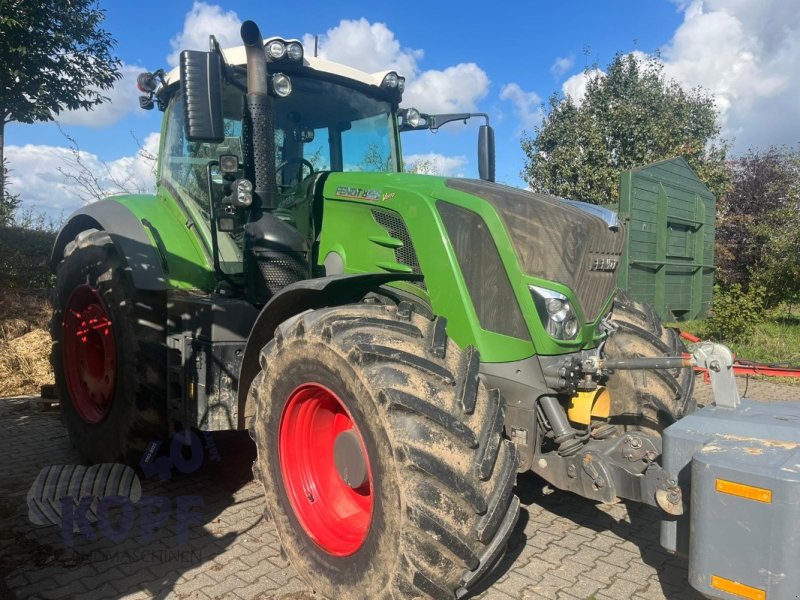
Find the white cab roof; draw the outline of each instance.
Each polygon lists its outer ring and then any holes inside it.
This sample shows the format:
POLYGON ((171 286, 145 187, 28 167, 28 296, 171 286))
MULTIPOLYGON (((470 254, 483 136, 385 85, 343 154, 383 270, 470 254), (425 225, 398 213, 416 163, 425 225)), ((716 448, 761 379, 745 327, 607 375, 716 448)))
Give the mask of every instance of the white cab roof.
MULTIPOLYGON (((342 64, 310 56, 304 54, 303 65, 312 69, 344 77, 370 85, 380 86, 384 77, 390 70, 382 71, 371 74, 342 64)), ((222 49, 222 54, 229 65, 246 66, 246 55, 244 45, 232 48, 222 49)), ((166 74, 165 81, 167 85, 179 82, 179 67, 175 67, 166 74)), ((277 38, 269 38, 265 43, 272 40, 277 38)))

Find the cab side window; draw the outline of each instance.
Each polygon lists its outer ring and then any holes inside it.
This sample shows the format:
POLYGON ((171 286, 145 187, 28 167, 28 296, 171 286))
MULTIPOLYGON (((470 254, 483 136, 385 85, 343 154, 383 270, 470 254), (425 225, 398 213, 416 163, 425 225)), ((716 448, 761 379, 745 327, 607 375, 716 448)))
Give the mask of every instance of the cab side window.
POLYGON ((219 144, 211 143, 190 142, 185 139, 184 117, 182 100, 179 93, 171 99, 161 169, 161 179, 170 187, 181 196, 182 200, 192 202, 208 217, 209 205, 207 175, 207 161, 218 159, 222 154, 236 154, 242 160, 241 123, 241 102, 226 102, 224 127, 225 131, 225 140, 219 144))

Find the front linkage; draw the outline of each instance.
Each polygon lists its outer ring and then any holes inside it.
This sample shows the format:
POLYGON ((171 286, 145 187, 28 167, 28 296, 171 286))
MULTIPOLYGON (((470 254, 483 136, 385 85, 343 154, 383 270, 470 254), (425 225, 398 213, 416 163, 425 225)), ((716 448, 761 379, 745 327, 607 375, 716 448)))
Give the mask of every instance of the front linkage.
MULTIPOLYGON (((540 426, 557 445, 557 449, 542 455, 532 464, 532 470, 558 487, 604 503, 614 503, 620 498, 638 501, 663 510, 670 515, 678 516, 684 513, 684 492, 678 483, 677 473, 668 471, 658 460, 662 454, 662 438, 643 431, 630 431, 618 436, 614 426, 604 425, 582 432, 572 426, 557 399, 553 397, 542 397, 539 402, 538 417, 540 426)), ((692 353, 681 357, 631 358, 607 359, 599 355, 590 356, 583 360, 577 370, 589 381, 606 378, 617 370, 656 370, 699 367, 708 369, 714 391, 716 406, 734 408, 739 405, 739 397, 733 376, 733 354, 723 345, 706 342, 692 347, 692 353)))

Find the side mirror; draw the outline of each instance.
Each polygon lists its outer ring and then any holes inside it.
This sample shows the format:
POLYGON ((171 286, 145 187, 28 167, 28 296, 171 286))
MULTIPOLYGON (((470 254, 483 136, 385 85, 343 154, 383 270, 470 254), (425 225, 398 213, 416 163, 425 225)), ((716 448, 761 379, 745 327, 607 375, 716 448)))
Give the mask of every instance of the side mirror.
POLYGON ((220 55, 215 52, 187 51, 180 53, 180 78, 184 104, 184 118, 187 141, 195 142, 221 143, 224 139, 224 125, 222 105, 222 65, 220 55))
POLYGON ((495 181, 495 137, 493 128, 488 125, 481 125, 479 130, 478 145, 478 159, 479 177, 483 180, 493 182, 495 181))

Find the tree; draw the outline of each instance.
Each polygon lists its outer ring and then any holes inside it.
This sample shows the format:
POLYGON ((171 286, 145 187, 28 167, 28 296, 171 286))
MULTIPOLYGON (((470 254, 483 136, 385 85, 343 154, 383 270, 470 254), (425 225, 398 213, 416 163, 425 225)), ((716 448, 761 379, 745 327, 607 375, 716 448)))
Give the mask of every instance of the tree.
MULTIPOLYGON (((138 181, 133 171, 116 169, 113 165, 100 159, 88 160, 85 152, 81 151, 76 140, 59 126, 59 130, 69 144, 70 157, 65 159, 65 167, 57 167, 59 171, 70 185, 71 190, 84 204, 102 200, 112 195, 133 194, 145 194, 153 192, 151 186, 147 186, 138 181)), ((154 185, 156 176, 157 156, 148 150, 136 136, 132 130, 131 134, 139 148, 136 159, 147 165, 154 185)), ((203 192, 199 190, 195 197, 202 196, 203 192)))
MULTIPOLYGON (((14 220, 14 215, 19 206, 20 202, 19 196, 12 194, 6 189, 2 187, 2 196, 0 196, 0 226, 7 226, 12 224, 14 220)), ((5 159, 3 159, 2 166, 2 173, 0 173, 0 179, 5 180, 8 174, 8 170, 5 159)))
POLYGON ((542 124, 535 128, 535 136, 523 135, 522 147, 526 155, 526 163, 522 176, 534 190, 599 204, 614 202, 618 196, 619 177, 621 171, 678 155, 683 156, 715 195, 721 196, 728 187, 728 176, 725 166, 727 144, 719 139, 719 127, 716 121, 717 112, 713 98, 700 89, 686 91, 676 82, 665 77, 662 64, 657 57, 641 58, 632 54, 617 54, 604 74, 597 69, 587 70, 586 92, 582 101, 556 94, 551 97, 542 124))
MULTIPOLYGON (((0 0, 0 163, 3 158, 4 132, 5 125, 10 122, 30 123, 51 121, 63 110, 90 109, 109 99, 102 92, 111 88, 120 77, 120 61, 111 53, 115 44, 112 36, 101 27, 105 14, 97 5, 97 0, 0 0)), ((5 198, 4 177, 0 181, 0 198, 5 198)))
POLYGON ((771 147, 762 151, 750 149, 745 155, 730 161, 729 165, 732 176, 732 190, 717 202, 716 252, 717 278, 724 286, 740 285, 747 289, 754 283, 765 288, 767 305, 772 306, 783 301, 795 301, 800 295, 800 152, 784 148, 771 147))

